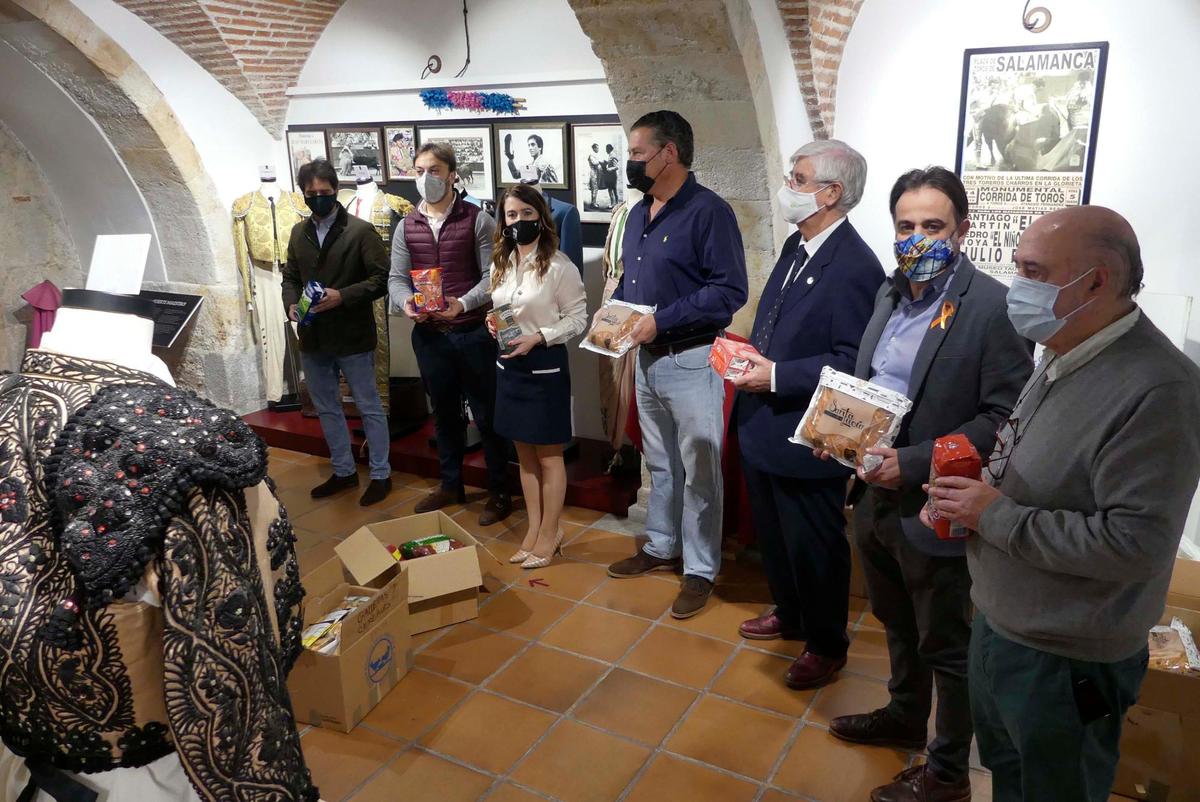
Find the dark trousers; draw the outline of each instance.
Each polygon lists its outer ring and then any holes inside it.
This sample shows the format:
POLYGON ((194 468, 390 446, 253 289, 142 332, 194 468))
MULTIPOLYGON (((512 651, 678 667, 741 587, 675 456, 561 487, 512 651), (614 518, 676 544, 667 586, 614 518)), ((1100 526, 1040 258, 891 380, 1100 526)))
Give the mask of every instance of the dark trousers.
POLYGON ((847 630, 849 586, 851 569, 850 547, 845 534, 844 502, 847 482, 844 478, 800 479, 765 473, 744 464, 744 471, 750 496, 756 537, 761 551, 764 569, 778 614, 786 630, 806 637, 808 650, 825 657, 838 658, 845 656, 848 646, 847 630))
POLYGON ((488 490, 493 493, 506 493, 508 444, 493 429, 497 344, 482 324, 443 331, 422 323, 413 329, 412 343, 425 387, 433 406, 442 488, 455 492, 463 487, 462 464, 465 454, 466 422, 461 408, 465 396, 482 439, 488 475, 488 490))
POLYGON ((1077 661, 1018 644, 994 632, 982 614, 975 618, 970 649, 970 689, 975 728, 983 764, 992 771, 994 802, 1106 802, 1117 768, 1122 721, 1128 708, 1135 702, 1148 665, 1148 650, 1144 648, 1131 658, 1112 664, 1077 661), (1075 694, 1081 681, 1087 690, 1075 694))
POLYGON ((871 487, 856 507, 854 517, 854 540, 861 559, 872 610, 885 627, 891 667, 889 713, 908 728, 925 729, 931 710, 935 683, 938 701, 934 737, 928 748, 930 764, 943 775, 955 779, 967 777, 972 729, 967 673, 971 620, 970 581, 965 556, 947 557, 930 556, 913 547, 902 531, 899 510, 893 499, 871 487))

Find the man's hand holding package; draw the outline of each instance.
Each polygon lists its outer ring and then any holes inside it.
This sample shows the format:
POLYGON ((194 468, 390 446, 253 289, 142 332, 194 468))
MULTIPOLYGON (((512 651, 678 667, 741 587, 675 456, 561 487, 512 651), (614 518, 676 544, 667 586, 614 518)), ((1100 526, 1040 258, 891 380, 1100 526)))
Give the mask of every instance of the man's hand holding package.
POLYGON ((924 488, 942 517, 977 532, 982 514, 1003 495, 999 490, 982 481, 963 477, 944 476, 936 479, 933 485, 925 485, 924 488))
POLYGON ((732 380, 733 385, 740 390, 753 393, 772 392, 772 375, 774 363, 766 358, 747 355, 747 359, 751 364, 751 369, 742 375, 732 380))
POLYGON ((433 312, 432 316, 437 319, 444 321, 451 321, 465 312, 465 307, 459 298, 447 298, 447 307, 444 311, 433 312))
POLYGON ((312 311, 316 313, 321 313, 342 305, 343 299, 340 291, 334 288, 328 287, 325 290, 325 296, 319 303, 312 307, 312 311))
POLYGON ((404 302, 403 311, 406 317, 417 323, 425 322, 429 317, 428 313, 418 312, 415 306, 414 300, 411 297, 404 302))
POLYGON ((631 333, 631 340, 636 345, 640 345, 651 342, 656 338, 658 332, 656 322, 653 314, 645 314, 637 321, 631 333))
POLYGON ((899 460, 897 450, 893 448, 868 448, 867 455, 883 456, 883 462, 876 468, 868 473, 861 465, 857 470, 858 476, 866 483, 894 491, 900 487, 901 477, 899 460))

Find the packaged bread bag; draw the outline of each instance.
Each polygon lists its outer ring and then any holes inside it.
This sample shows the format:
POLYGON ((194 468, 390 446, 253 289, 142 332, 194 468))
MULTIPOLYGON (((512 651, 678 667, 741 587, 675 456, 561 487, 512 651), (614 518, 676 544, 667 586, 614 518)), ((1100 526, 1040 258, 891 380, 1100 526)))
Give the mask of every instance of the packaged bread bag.
MULTIPOLYGON (((977 450, 964 434, 958 433, 937 438, 934 443, 930 472, 930 485, 940 476, 957 476, 979 480, 982 475, 982 460, 977 450)), ((927 503, 927 512, 938 538, 944 540, 968 537, 969 531, 960 524, 953 524, 947 519, 941 517, 931 499, 927 503)))
POLYGON ((890 447, 898 434, 903 419, 912 406, 912 402, 902 394, 826 366, 821 371, 817 390, 813 395, 805 415, 790 442, 829 452, 836 461, 850 468, 862 468, 868 473, 883 463, 881 457, 866 454, 867 449, 875 447, 890 447))
POLYGON ((655 307, 632 304, 617 300, 610 300, 601 307, 588 334, 580 344, 581 348, 613 358, 622 356, 633 348, 632 335, 633 328, 642 317, 655 311, 655 307))

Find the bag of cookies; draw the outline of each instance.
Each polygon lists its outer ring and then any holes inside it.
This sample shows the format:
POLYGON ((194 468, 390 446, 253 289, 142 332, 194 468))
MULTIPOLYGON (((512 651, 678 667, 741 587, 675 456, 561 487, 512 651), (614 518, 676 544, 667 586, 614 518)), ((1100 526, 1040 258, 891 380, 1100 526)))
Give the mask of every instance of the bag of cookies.
POLYGON ((446 305, 443 293, 442 268, 429 268, 411 270, 411 279, 414 291, 413 304, 418 313, 425 313, 446 310, 446 305))
MULTIPOLYGON (((940 476, 956 476, 979 480, 982 475, 982 460, 976 448, 964 434, 958 433, 937 438, 934 442, 930 473, 930 485, 940 476)), ((927 512, 938 538, 944 540, 966 538, 969 534, 969 530, 959 524, 952 524, 948 519, 942 518, 931 498, 927 503, 927 512)))
POLYGON ((617 300, 610 300, 600 309, 590 330, 580 344, 581 348, 614 358, 622 356, 633 347, 631 336, 634 327, 643 316, 655 312, 655 307, 632 304, 617 300))
POLYGON ((861 467, 869 473, 882 463, 882 458, 866 454, 867 448, 892 446, 904 417, 912 407, 912 402, 902 394, 825 366, 821 372, 817 389, 813 395, 805 415, 790 442, 830 452, 835 460, 851 469, 861 467))

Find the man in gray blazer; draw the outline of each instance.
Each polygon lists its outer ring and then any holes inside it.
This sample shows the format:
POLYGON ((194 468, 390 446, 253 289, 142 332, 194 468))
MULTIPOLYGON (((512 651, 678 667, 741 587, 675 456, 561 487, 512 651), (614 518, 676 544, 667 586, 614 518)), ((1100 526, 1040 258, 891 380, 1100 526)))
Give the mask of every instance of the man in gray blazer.
POLYGON ((960 250, 969 226, 967 193, 958 177, 942 167, 907 172, 895 183, 889 199, 896 232, 897 271, 880 290, 858 353, 856 375, 907 395, 914 403, 893 448, 871 450, 884 458, 881 466, 868 474, 861 471, 850 499, 855 502, 853 539, 862 564, 873 611, 885 626, 891 664, 890 703, 878 711, 835 718, 829 727, 835 736, 852 742, 915 749, 924 748, 935 683, 938 701, 935 739, 929 744, 929 763, 911 768, 871 794, 873 802, 961 802, 971 799, 968 765, 972 728, 966 675, 971 621, 970 583, 963 540, 941 540, 918 519, 927 498, 921 486, 928 481, 934 439, 952 433, 964 433, 983 456, 991 452, 998 428, 1007 420, 1020 391, 1032 371, 1031 344, 1017 334, 1007 316, 1005 286, 977 269, 960 250))

